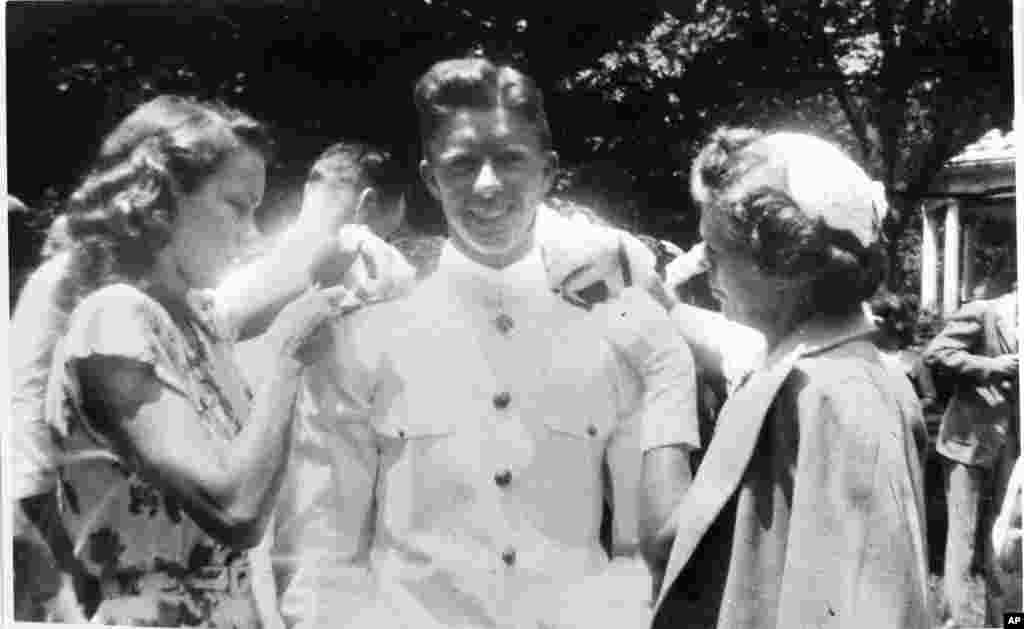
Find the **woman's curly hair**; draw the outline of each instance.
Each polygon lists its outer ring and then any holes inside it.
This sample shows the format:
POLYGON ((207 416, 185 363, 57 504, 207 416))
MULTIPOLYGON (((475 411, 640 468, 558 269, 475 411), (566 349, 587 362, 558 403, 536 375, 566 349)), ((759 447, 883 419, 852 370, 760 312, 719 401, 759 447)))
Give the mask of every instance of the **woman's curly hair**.
POLYGON ((716 130, 694 162, 691 178, 691 192, 704 211, 717 212, 726 219, 731 249, 749 257, 762 272, 780 278, 810 278, 810 286, 800 318, 804 319, 814 314, 843 315, 856 311, 862 303, 873 295, 884 276, 886 268, 884 242, 879 229, 872 240, 866 244, 853 232, 830 225, 823 215, 810 213, 794 200, 788 187, 788 164, 774 152, 764 147, 761 141, 770 136, 756 130, 741 128, 716 130))
POLYGON ((138 283, 155 265, 158 253, 170 242, 179 197, 193 192, 237 150, 243 146, 257 151, 269 160, 272 144, 265 126, 247 115, 223 104, 164 94, 141 105, 122 121, 105 139, 93 167, 67 201, 67 232, 70 238, 72 254, 69 271, 60 290, 62 306, 69 310, 83 297, 102 286, 118 282, 138 283))

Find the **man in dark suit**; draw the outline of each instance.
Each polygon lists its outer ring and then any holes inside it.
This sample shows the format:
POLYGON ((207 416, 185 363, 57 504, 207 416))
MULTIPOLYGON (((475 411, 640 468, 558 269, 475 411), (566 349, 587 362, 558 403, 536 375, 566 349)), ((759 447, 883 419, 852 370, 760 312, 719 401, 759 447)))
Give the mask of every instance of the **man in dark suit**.
POLYGON ((949 318, 944 329, 927 347, 924 358, 927 364, 951 379, 955 389, 942 421, 935 450, 949 461, 947 476, 947 493, 949 524, 945 556, 945 592, 953 626, 977 626, 998 624, 1003 596, 996 577, 989 532, 1006 489, 1011 470, 1020 450, 1018 400, 1017 294, 1015 290, 996 299, 971 302, 949 318))

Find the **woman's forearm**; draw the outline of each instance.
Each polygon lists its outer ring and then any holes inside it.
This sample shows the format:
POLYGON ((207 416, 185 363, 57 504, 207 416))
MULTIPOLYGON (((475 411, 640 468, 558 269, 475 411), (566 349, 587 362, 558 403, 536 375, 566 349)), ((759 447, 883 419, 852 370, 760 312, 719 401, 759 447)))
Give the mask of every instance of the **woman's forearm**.
POLYGON ((268 253, 231 274, 217 289, 216 303, 223 317, 230 321, 238 332, 240 340, 251 338, 263 333, 283 306, 300 294, 310 283, 309 271, 317 257, 335 235, 330 226, 312 218, 300 216, 276 241, 268 253))
POLYGON ((728 323, 722 314, 682 303, 674 306, 670 312, 670 316, 677 326, 680 333, 690 347, 699 370, 722 376, 724 352, 721 344, 725 340, 720 338, 723 328, 728 323))
POLYGON ((749 369, 755 367, 766 346, 764 335, 752 328, 732 321, 720 313, 686 304, 678 304, 670 311, 670 316, 675 322, 680 333, 690 347, 699 371, 718 377, 731 377, 738 374, 725 372, 731 369, 749 369))
POLYGON ((244 427, 228 443, 211 439, 191 401, 170 391, 144 369, 121 368, 101 362, 106 358, 91 358, 86 371, 99 374, 109 385, 100 390, 86 384, 87 397, 99 397, 114 406, 109 411, 115 416, 124 418, 110 435, 118 451, 129 460, 139 461, 144 476, 162 489, 178 496, 189 514, 208 533, 224 543, 241 548, 258 544, 275 496, 282 468, 286 463, 295 400, 301 371, 299 362, 276 356, 271 372, 259 389, 244 427))
POLYGON ((260 537, 267 522, 281 484, 290 449, 294 408, 297 396, 301 370, 298 362, 280 358, 278 362, 255 396, 250 422, 231 443, 227 468, 228 476, 234 480, 229 495, 220 497, 218 501, 226 508, 229 520, 244 523, 260 537))

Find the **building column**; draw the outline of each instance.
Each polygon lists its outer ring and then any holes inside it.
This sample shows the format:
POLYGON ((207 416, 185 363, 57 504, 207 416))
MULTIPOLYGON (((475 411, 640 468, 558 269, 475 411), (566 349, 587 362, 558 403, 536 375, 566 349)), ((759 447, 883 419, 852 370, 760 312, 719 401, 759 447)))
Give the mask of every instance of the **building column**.
POLYGON ((959 306, 960 279, 959 275, 960 251, 960 239, 961 227, 959 202, 953 198, 946 206, 943 260, 944 259, 942 314, 947 316, 955 312, 959 306))
POLYGON ((962 245, 961 278, 961 303, 965 303, 973 298, 972 294, 975 288, 975 227, 973 223, 969 222, 964 222, 962 226, 962 245))
POLYGON ((927 310, 934 313, 938 313, 938 226, 935 217, 932 213, 928 203, 922 203, 921 207, 922 219, 922 239, 920 281, 920 306, 922 310, 927 310))

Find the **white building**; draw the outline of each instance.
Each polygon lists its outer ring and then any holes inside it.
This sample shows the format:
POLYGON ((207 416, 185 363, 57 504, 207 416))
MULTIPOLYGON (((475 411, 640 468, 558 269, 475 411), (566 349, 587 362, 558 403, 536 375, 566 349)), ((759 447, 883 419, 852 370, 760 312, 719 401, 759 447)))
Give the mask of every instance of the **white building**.
POLYGON ((975 242, 974 218, 985 217, 1006 223, 1008 231, 1016 232, 1015 199, 1015 140, 1013 131, 1005 134, 994 129, 949 161, 937 177, 928 199, 922 204, 923 224, 921 260, 921 308, 947 315, 971 298, 980 279, 975 275, 975 242), (941 246, 943 263, 940 302, 938 262, 941 246), (944 223, 944 234, 940 244, 938 225, 944 223))

